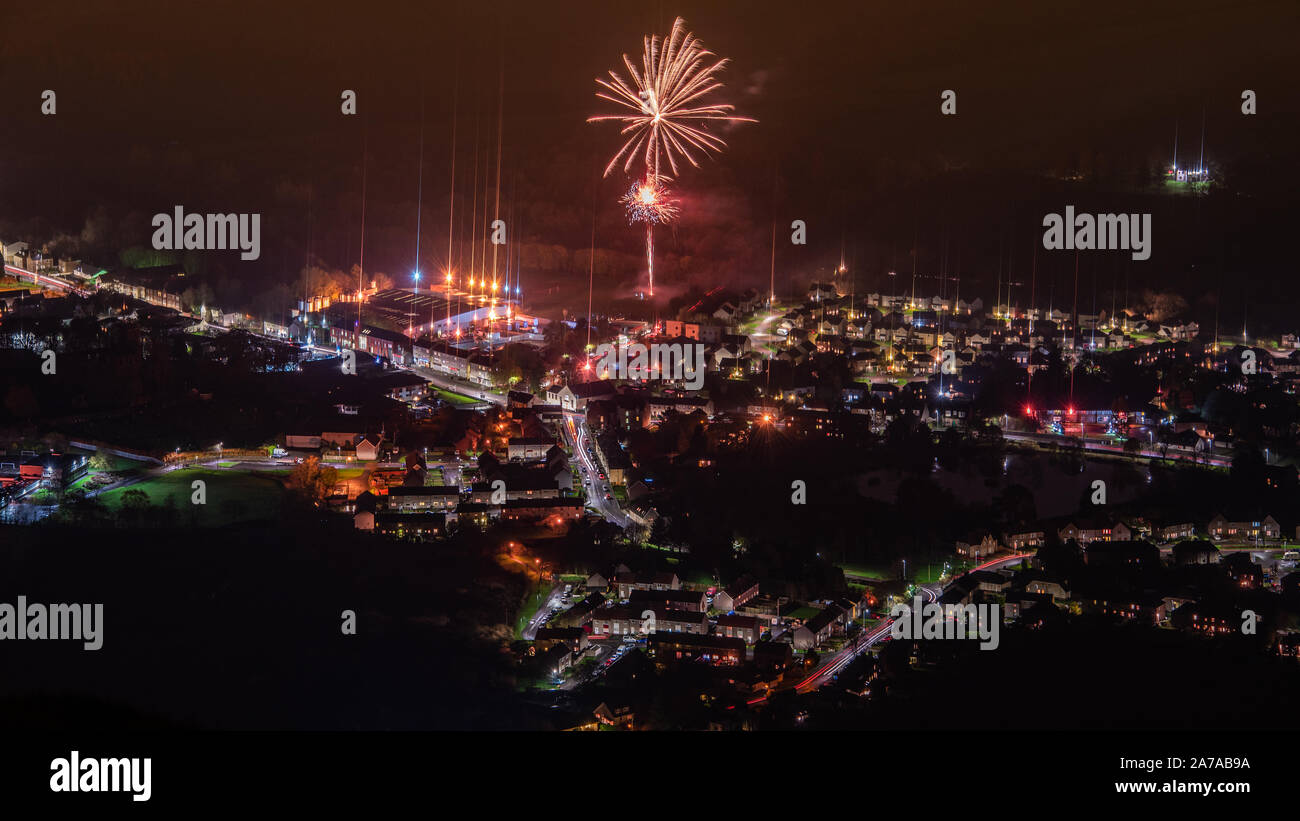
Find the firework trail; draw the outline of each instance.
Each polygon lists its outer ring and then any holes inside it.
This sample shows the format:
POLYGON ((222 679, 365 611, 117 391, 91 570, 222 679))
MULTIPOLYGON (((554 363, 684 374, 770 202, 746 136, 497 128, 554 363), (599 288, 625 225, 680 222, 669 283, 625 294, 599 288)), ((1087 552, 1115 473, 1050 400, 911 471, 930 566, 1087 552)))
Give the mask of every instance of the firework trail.
POLYGON ((655 224, 670 222, 677 214, 678 209, 671 199, 668 190, 661 181, 650 179, 643 182, 635 182, 620 202, 628 208, 629 223, 645 222, 646 226, 646 253, 649 284, 649 295, 653 296, 654 281, 653 270, 654 251, 653 238, 655 224))
POLYGON ((650 297, 654 295, 653 258, 653 225, 671 221, 678 213, 665 186, 660 161, 666 159, 673 175, 679 174, 679 160, 698 168, 697 158, 721 151, 727 143, 707 130, 707 122, 756 122, 751 118, 733 115, 733 105, 708 102, 705 98, 723 86, 716 76, 728 63, 703 47, 698 38, 685 30, 685 21, 678 17, 667 37, 647 36, 639 69, 627 54, 622 56, 630 81, 611 70, 608 79, 597 78, 597 97, 612 102, 626 110, 619 113, 589 117, 588 122, 614 121, 624 124, 620 133, 627 139, 603 171, 607 177, 621 162, 626 173, 639 158, 645 168, 642 177, 620 201, 629 209, 629 222, 645 222, 650 297))

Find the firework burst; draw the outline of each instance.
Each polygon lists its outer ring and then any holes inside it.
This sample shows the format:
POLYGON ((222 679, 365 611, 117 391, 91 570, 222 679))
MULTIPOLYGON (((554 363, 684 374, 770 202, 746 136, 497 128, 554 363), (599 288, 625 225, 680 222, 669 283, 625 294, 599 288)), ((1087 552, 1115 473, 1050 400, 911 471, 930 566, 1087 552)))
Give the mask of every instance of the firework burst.
POLYGON ((629 223, 645 222, 652 225, 667 223, 677 216, 679 210, 673 201, 667 188, 661 182, 647 181, 638 181, 633 184, 629 190, 619 202, 628 208, 629 223))
POLYGON ((698 38, 687 32, 683 18, 677 18, 667 38, 645 37, 641 66, 637 67, 627 54, 622 57, 631 81, 610 70, 608 79, 595 80, 602 88, 596 95, 630 111, 590 117, 588 122, 615 121, 623 123, 622 134, 628 139, 605 168, 606 177, 622 160, 624 172, 629 171, 638 157, 643 158, 647 179, 660 177, 661 158, 666 159, 674 175, 678 174, 678 161, 683 159, 698 168, 697 157, 720 151, 725 145, 725 141, 706 130, 706 122, 755 122, 750 118, 734 115, 732 104, 708 103, 704 98, 723 86, 715 77, 728 63, 703 47, 698 38))
POLYGON ((698 38, 686 31, 684 20, 678 17, 667 37, 647 36, 639 69, 627 54, 622 55, 630 81, 611 69, 608 80, 598 78, 598 97, 626 109, 618 114, 591 116, 587 122, 615 121, 623 124, 621 134, 627 139, 605 168, 606 177, 621 163, 626 173, 640 158, 645 171, 621 201, 628 209, 630 223, 646 223, 646 255, 650 297, 654 296, 654 225, 671 221, 678 213, 664 182, 668 178, 661 174, 661 159, 666 159, 673 175, 679 172, 679 160, 698 168, 697 158, 721 151, 727 143, 707 130, 708 122, 756 122, 750 118, 734 115, 731 104, 709 102, 706 98, 723 86, 716 76, 728 63, 703 47, 698 38))

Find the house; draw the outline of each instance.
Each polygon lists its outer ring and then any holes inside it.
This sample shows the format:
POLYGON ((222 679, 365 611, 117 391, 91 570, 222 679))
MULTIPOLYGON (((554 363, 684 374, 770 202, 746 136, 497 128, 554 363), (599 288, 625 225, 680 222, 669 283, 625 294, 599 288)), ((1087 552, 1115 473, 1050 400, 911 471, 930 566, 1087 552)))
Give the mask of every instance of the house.
POLYGON ((608 580, 601 573, 593 573, 586 580, 585 585, 588 590, 596 591, 605 590, 608 586, 608 580))
POLYGON ((552 676, 559 677, 572 666, 574 654, 567 644, 561 642, 551 643, 547 650, 540 656, 540 665, 552 676))
POLYGON ((739 614, 755 616, 764 624, 775 625, 780 622, 780 610, 783 599, 776 598, 764 595, 754 597, 739 607, 739 614))
POLYGON ((1175 541, 1193 539, 1195 535, 1195 528, 1192 522, 1181 522, 1155 527, 1153 534, 1158 543, 1165 544, 1175 541))
POLYGON ((658 666, 671 666, 682 663, 698 661, 717 666, 739 665, 746 660, 746 643, 740 639, 709 635, 698 635, 675 633, 655 633, 647 640, 647 649, 658 666))
POLYGON ((662 421, 670 411, 683 415, 689 415, 698 411, 703 412, 706 417, 712 417, 714 413, 714 406, 711 400, 703 398, 687 397, 654 397, 647 400, 645 405, 648 418, 651 423, 657 423, 662 421))
POLYGON ((391 512, 448 511, 456 509, 460 500, 459 488, 438 486, 422 487, 395 486, 388 488, 387 508, 391 512))
POLYGON ((373 531, 378 503, 378 497, 367 489, 354 498, 353 507, 354 512, 353 517, 355 529, 373 531))
POLYGON ((589 646, 588 633, 579 627, 543 627, 536 630, 535 642, 538 647, 547 649, 556 643, 565 644, 573 653, 580 653, 589 646))
POLYGON ((557 391, 548 391, 548 403, 560 405, 565 411, 576 411, 585 413, 590 402, 600 399, 611 399, 617 394, 617 387, 615 382, 611 380, 598 380, 588 382, 569 384, 557 391))
POLYGON ((1082 520, 1077 524, 1071 521, 1057 532, 1061 542, 1075 541, 1082 547, 1094 541, 1128 541, 1131 537, 1131 530, 1122 522, 1117 521, 1113 523, 1107 520, 1082 520))
POLYGON ((1052 602, 1059 599, 1070 599, 1070 593, 1061 580, 1054 576, 1039 570, 1028 570, 1017 574, 1013 581, 1013 586, 1018 588, 1029 594, 1049 596, 1052 602))
POLYGON ((1173 546, 1172 553, 1174 563, 1178 565, 1203 564, 1217 563, 1220 559, 1220 553, 1217 547, 1210 542, 1201 540, 1184 540, 1173 546))
POLYGON ((378 459, 380 440, 376 436, 373 441, 370 437, 366 437, 355 445, 356 458, 360 461, 374 461, 378 459))
POLYGON ((635 726, 635 714, 633 708, 629 705, 624 704, 617 706, 612 706, 607 702, 602 702, 592 713, 600 724, 620 729, 633 730, 635 726))
POLYGON ((1221 564, 1226 570, 1229 578, 1237 585, 1244 588, 1258 588, 1262 586, 1264 579, 1263 567, 1254 563, 1250 552, 1235 552, 1228 555, 1222 560, 1221 564))
POLYGON ((358 442, 366 436, 362 432, 347 431, 323 431, 320 436, 320 446, 340 449, 353 450, 358 442))
POLYGON ((817 647, 833 635, 834 629, 843 613, 842 609, 835 605, 829 605, 793 632, 793 645, 796 650, 807 650, 817 647))
POLYGON ((1043 545, 1045 540, 1045 533, 1042 529, 1020 528, 1014 528, 1008 530, 1004 535, 1008 548, 1013 552, 1022 552, 1030 550, 1035 550, 1043 545))
POLYGON ((638 610, 631 607, 603 607, 590 613, 589 622, 591 635, 599 637, 606 636, 639 635, 646 632, 646 623, 647 619, 642 617, 643 610, 638 610))
POLYGON ((659 608, 653 610, 653 620, 647 620, 646 631, 650 633, 687 633, 699 635, 706 635, 709 631, 709 625, 706 613, 659 608))
POLYGON ((558 614, 552 620, 557 627, 580 627, 590 623, 593 614, 602 608, 607 600, 601 593, 593 592, 569 609, 558 614))
POLYGON ((1086 611, 1117 617, 1123 620, 1151 624, 1158 624, 1166 619, 1166 606, 1163 598, 1154 594, 1132 594, 1109 591, 1099 591, 1075 595, 1076 599, 1086 611))
POLYGON ((382 385, 385 396, 395 400, 409 403, 417 401, 426 395, 428 383, 421 377, 413 373, 402 372, 387 374, 382 379, 382 385))
POLYGON ((547 453, 555 444, 555 440, 550 437, 513 437, 508 440, 508 460, 513 461, 538 461, 543 460, 547 457, 547 453))
POLYGON ((749 574, 744 574, 715 595, 713 605, 715 609, 723 613, 730 613, 737 610, 748 601, 758 595, 759 589, 758 581, 749 574))
POLYGON ((1012 581, 1009 577, 991 570, 974 570, 963 575, 958 581, 972 590, 979 590, 994 593, 1004 593, 1011 587, 1012 581))
POLYGON ((374 532, 381 535, 416 541, 445 535, 448 521, 447 514, 430 512, 418 513, 400 513, 382 512, 375 515, 374 532))
POLYGON ((633 590, 654 591, 681 590, 681 581, 673 572, 658 572, 638 574, 632 573, 622 574, 614 581, 621 599, 629 599, 633 590))
POLYGON ((718 616, 717 623, 717 634, 725 637, 742 639, 749 645, 755 644, 761 636, 763 631, 758 619, 753 616, 733 615, 718 616))
POLYGON ((1177 609, 1176 613, 1171 620, 1178 628, 1209 635, 1217 634, 1222 635, 1240 633, 1242 620, 1240 612, 1228 607, 1202 602, 1192 602, 1177 609))
POLYGON ((515 499, 507 501, 501 514, 503 519, 517 523, 543 523, 557 527, 580 519, 584 515, 585 505, 579 497, 562 497, 558 498, 515 499))
POLYGON ((989 533, 983 532, 970 535, 956 541, 955 551, 958 556, 977 559, 990 556, 999 551, 1001 546, 996 537, 989 533))
POLYGON ((1114 541, 1096 540, 1088 544, 1084 552, 1085 563, 1091 566, 1106 567, 1153 567, 1159 564, 1159 550, 1153 545, 1144 541, 1114 541))
POLYGON ((707 612, 705 592, 699 591, 676 590, 632 590, 628 598, 633 608, 650 609, 662 608, 669 609, 682 609, 690 611, 707 612))
POLYGON ((753 653, 753 662, 757 668, 766 672, 782 672, 790 666, 793 654, 791 645, 783 641, 765 641, 754 644, 753 653))
POLYGON ((1280 537, 1280 525, 1270 514, 1259 518, 1230 521, 1220 512, 1207 524, 1207 532, 1215 540, 1225 540, 1276 539, 1280 537))

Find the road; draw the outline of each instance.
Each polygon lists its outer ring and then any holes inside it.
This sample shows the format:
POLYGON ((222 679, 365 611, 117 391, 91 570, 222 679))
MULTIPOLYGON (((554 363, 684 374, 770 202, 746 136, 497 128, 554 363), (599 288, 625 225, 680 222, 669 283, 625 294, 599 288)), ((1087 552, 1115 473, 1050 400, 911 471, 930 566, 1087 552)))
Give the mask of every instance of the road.
POLYGON ((87 291, 62 280, 49 276, 25 270, 14 266, 4 265, 5 272, 21 279, 28 279, 38 286, 52 288, 68 292, 72 292, 84 297, 88 295, 87 291))
POLYGON ((596 459, 587 452, 588 445, 595 447, 585 420, 580 414, 566 414, 561 429, 574 454, 585 471, 584 488, 587 494, 588 506, 594 508, 608 521, 622 528, 628 527, 631 521, 615 498, 605 499, 606 494, 612 495, 612 489, 608 481, 599 479, 601 469, 596 459))
POLYGON ((523 631, 523 639, 531 641, 535 639, 537 630, 546 624, 550 617, 563 608, 562 598, 563 594, 563 585, 557 582, 547 594, 546 600, 538 609, 523 631))
MULTIPOLYGON (((1004 439, 1011 441, 1064 445, 1069 437, 1048 433, 1035 433, 1003 432, 1004 439)), ((1182 449, 1170 448, 1168 457, 1162 457, 1157 449, 1144 444, 1139 454, 1145 458, 1167 461, 1177 463, 1199 461, 1182 449)), ((1097 439, 1083 439, 1083 446, 1086 451, 1111 453, 1119 455, 1128 455, 1122 445, 1113 444, 1097 439)), ((1211 456, 1206 459, 1207 464, 1222 467, 1231 467, 1231 457, 1211 456)))
MULTIPOLYGON (((803 692, 814 690, 823 685, 851 663, 861 653, 881 641, 888 639, 893 619, 886 620, 859 637, 817 668, 814 672, 795 686, 796 691, 803 692)), ((1032 557, 1034 553, 1022 553, 994 559, 972 568, 972 571, 994 569, 1032 557)), ((920 585, 926 604, 936 601, 941 590, 937 585, 920 585)), ((754 699, 749 704, 759 703, 764 699, 754 699)))
MULTIPOLYGON (((766 352, 766 345, 774 343, 782 345, 785 341, 785 337, 770 332, 769 328, 773 323, 781 318, 785 313, 775 312, 764 317, 749 335, 752 350, 766 352)), ((768 351, 769 359, 772 355, 768 351)))

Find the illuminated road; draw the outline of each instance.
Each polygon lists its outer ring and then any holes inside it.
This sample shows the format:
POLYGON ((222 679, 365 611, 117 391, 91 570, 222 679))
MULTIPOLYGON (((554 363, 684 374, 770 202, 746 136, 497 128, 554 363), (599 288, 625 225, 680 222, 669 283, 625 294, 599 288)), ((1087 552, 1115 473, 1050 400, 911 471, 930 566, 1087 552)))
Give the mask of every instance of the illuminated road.
POLYGON ((539 608, 522 632, 523 638, 530 641, 535 639, 537 630, 548 622, 551 616, 563 608, 562 598, 563 594, 561 585, 557 583, 551 589, 547 595, 546 601, 539 608))
MULTIPOLYGON (((848 645, 820 666, 810 675, 795 685, 796 692, 805 693, 817 689, 843 670, 862 652, 889 637, 893 619, 886 620, 858 637, 852 644, 848 645)), ((995 569, 1031 557, 1034 553, 1022 553, 993 559, 977 566, 970 571, 995 569)), ((919 585, 927 604, 936 601, 940 592, 935 585, 919 585)), ((748 704, 757 704, 766 700, 765 696, 750 700, 748 704)))
POLYGON ((59 279, 19 268, 15 266, 4 265, 5 272, 21 279, 29 279, 35 284, 42 286, 75 293, 81 296, 87 296, 88 292, 69 283, 59 279))
MULTIPOLYGON (((749 335, 751 342, 751 348, 756 351, 765 351, 768 344, 781 344, 785 343, 785 337, 772 333, 768 330, 773 323, 783 317, 784 313, 772 313, 763 318, 749 335)), ((768 352, 769 358, 774 354, 768 352)))
MULTIPOLYGON (((1195 457, 1182 449, 1170 447, 1168 456, 1162 458, 1157 448, 1144 444, 1140 453, 1140 457, 1176 463, 1199 463, 1199 457, 1195 457)), ((1043 433, 1013 433, 1003 432, 1004 438, 1009 441, 1032 442, 1036 443, 1065 445, 1067 437, 1055 434, 1043 433)), ((1093 439, 1082 440, 1085 451, 1109 453, 1120 455, 1129 455, 1121 445, 1113 445, 1101 440, 1093 439)), ((1231 457, 1211 456, 1206 459, 1207 464, 1222 467, 1231 467, 1231 457)))
POLYGON ((598 510, 604 519, 620 527, 626 528, 631 521, 616 499, 605 499, 604 495, 608 493, 613 496, 608 480, 599 480, 601 469, 598 463, 587 451, 587 446, 592 443, 585 420, 579 415, 566 413, 562 426, 562 430, 574 453, 586 471, 584 486, 587 494, 588 506, 598 510))

